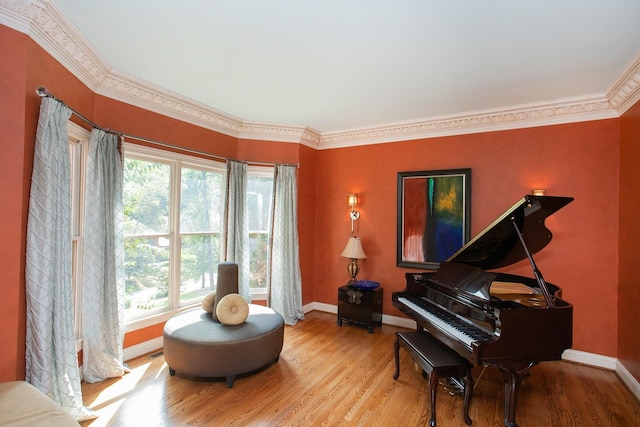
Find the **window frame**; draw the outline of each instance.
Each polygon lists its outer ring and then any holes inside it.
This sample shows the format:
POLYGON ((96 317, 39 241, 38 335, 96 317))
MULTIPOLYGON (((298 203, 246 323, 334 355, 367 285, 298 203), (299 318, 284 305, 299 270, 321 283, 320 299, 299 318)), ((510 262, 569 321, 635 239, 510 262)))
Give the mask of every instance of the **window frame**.
MULTIPOLYGON (((249 165, 247 168, 247 172, 248 178, 252 177, 264 177, 272 179, 272 185, 273 187, 274 166, 255 165, 249 165)), ((266 301, 268 298, 268 276, 267 279, 267 286, 259 288, 250 288, 250 294, 253 301, 266 301)), ((267 226, 267 230, 268 240, 271 233, 272 219, 271 220, 272 211, 269 215, 270 220, 267 226)), ((272 210, 273 202, 273 193, 272 191, 270 203, 268 209, 272 210)), ((252 229, 247 231, 251 233, 252 229)))
MULTIPOLYGON (((214 160, 136 144, 125 141, 123 145, 124 159, 131 158, 171 165, 169 195, 170 199, 169 210, 169 224, 168 237, 170 241, 170 260, 168 308, 155 310, 143 316, 125 320, 125 333, 155 325, 163 322, 178 313, 196 307, 202 300, 192 301, 181 305, 179 288, 175 284, 180 282, 180 270, 181 266, 180 249, 182 235, 180 231, 180 211, 181 173, 182 167, 221 173, 222 177, 222 188, 226 187, 226 162, 214 160)), ((152 237, 156 235, 145 235, 145 237, 152 237)))
POLYGON ((70 186, 72 207, 71 225, 72 245, 72 284, 74 307, 74 333, 76 344, 76 351, 79 352, 82 348, 82 308, 83 266, 82 261, 83 251, 84 214, 86 179, 86 167, 88 152, 88 145, 90 137, 90 131, 71 121, 67 121, 67 135, 69 143, 70 157, 70 186))
MULTIPOLYGON (((73 272, 74 308, 76 347, 79 351, 82 347, 82 315, 82 262, 84 214, 86 178, 86 165, 90 135, 90 131, 68 120, 67 129, 71 156, 75 150, 79 151, 71 161, 71 184, 76 181, 76 187, 71 190, 78 197, 73 199, 72 239, 74 248, 73 272)), ((169 238, 180 240, 182 235, 179 229, 181 179, 180 174, 181 167, 185 167, 208 171, 215 171, 222 174, 222 186, 226 189, 226 174, 227 166, 225 162, 170 151, 127 142, 123 142, 123 156, 167 164, 171 165, 170 198, 170 211, 169 238), (175 179, 174 174, 178 175, 175 179)), ((152 312, 143 317, 132 319, 125 322, 125 333, 159 324, 178 313, 192 308, 198 305, 200 300, 180 306, 180 295, 171 284, 180 282, 180 244, 171 243, 169 309, 152 312)), ((274 178, 274 166, 248 165, 247 172, 249 177, 254 176, 274 178)), ((252 301, 266 300, 268 288, 251 288, 252 301)), ((222 228, 219 233, 223 233, 222 228)))

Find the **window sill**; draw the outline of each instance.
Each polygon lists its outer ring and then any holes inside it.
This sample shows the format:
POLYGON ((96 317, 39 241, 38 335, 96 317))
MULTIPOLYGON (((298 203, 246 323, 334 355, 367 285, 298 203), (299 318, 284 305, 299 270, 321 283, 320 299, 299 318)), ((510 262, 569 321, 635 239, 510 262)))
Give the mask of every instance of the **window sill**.
POLYGON ((131 332, 149 327, 165 322, 170 318, 175 315, 187 310, 194 308, 199 305, 196 304, 188 306, 182 307, 179 309, 167 312, 164 312, 133 320, 125 324, 125 333, 131 332))
MULTIPOLYGON (((179 309, 168 312, 159 313, 142 318, 133 320, 125 324, 125 333, 131 332, 153 326, 165 322, 170 318, 177 314, 200 306, 200 303, 196 303, 191 305, 179 308, 179 309)), ((266 289, 251 289, 251 302, 262 301, 267 301, 267 293, 266 289)))

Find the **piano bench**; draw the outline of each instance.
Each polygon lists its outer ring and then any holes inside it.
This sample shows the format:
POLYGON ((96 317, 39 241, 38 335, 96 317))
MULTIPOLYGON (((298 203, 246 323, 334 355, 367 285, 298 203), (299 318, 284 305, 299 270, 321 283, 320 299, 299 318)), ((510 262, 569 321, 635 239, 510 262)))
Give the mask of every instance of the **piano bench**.
POLYGON ((436 426, 436 394, 438 382, 438 378, 445 377, 464 378, 464 400, 463 413, 466 425, 471 425, 472 421, 468 414, 469 405, 473 388, 473 379, 471 373, 471 364, 465 359, 441 343, 426 332, 420 331, 414 332, 397 332, 394 345, 396 371, 393 377, 395 381, 399 376, 399 351, 400 347, 404 348, 411 356, 414 361, 423 369, 423 377, 429 376, 431 407, 431 418, 429 424, 432 427, 436 426))

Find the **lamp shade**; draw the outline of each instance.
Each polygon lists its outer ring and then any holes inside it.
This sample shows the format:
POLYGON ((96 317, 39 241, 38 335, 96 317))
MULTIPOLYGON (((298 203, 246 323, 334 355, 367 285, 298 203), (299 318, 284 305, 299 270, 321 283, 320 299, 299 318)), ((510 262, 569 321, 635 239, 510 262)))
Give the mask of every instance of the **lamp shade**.
POLYGON ((363 249, 360 238, 356 237, 350 237, 346 246, 341 255, 343 257, 354 259, 365 259, 366 255, 363 249))

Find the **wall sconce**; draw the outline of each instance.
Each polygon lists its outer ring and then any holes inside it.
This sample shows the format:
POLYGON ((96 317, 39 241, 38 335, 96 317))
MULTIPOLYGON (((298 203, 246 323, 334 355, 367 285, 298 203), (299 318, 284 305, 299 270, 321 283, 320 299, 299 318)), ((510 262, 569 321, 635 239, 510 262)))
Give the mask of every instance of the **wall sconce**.
POLYGON ((360 238, 356 237, 350 237, 347 244, 345 248, 341 254, 342 257, 348 258, 352 261, 348 265, 347 270, 351 277, 349 284, 356 281, 356 277, 359 271, 359 266, 357 262, 358 259, 365 259, 366 255, 363 249, 360 238))
POLYGON ((532 195, 537 196, 545 196, 546 194, 546 189, 533 189, 532 191, 532 195))
POLYGON ((358 219, 360 215, 359 211, 355 210, 355 206, 357 206, 357 196, 354 194, 349 194, 348 197, 348 204, 351 208, 350 214, 351 222, 351 231, 353 234, 354 230, 354 221, 358 219))

